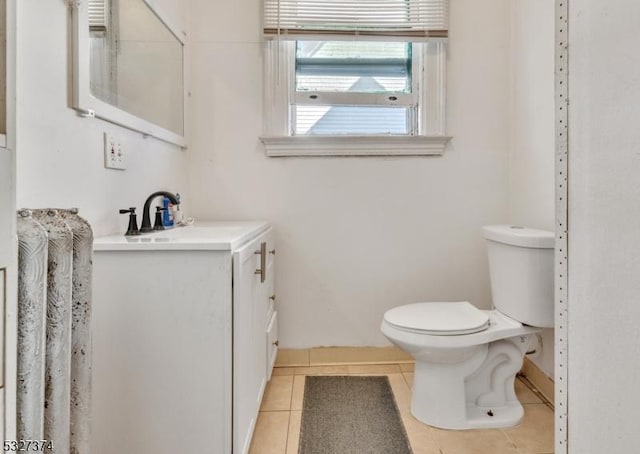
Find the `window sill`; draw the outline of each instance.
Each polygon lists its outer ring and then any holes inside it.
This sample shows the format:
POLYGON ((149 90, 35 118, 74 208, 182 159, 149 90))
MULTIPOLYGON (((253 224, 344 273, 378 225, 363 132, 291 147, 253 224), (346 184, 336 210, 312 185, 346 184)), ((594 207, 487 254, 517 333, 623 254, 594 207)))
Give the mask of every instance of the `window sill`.
POLYGON ((447 136, 281 136, 277 137, 261 137, 261 141, 264 143, 267 156, 274 157, 305 156, 421 156, 442 155, 447 144, 451 138, 447 136))

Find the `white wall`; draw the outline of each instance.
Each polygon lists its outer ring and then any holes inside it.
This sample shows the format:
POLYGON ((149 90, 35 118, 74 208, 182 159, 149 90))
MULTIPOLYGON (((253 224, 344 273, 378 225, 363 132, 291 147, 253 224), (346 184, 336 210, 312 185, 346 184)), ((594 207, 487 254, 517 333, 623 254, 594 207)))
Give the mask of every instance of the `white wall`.
POLYGON ((640 3, 634 0, 603 2, 599 0, 572 0, 570 5, 569 30, 569 287, 568 325, 569 396, 569 449, 571 453, 637 453, 640 440, 637 422, 640 405, 640 390, 638 386, 640 326, 640 127, 640 56, 637 37, 640 3))
MULTIPOLYGON (((511 223, 552 231, 555 227, 554 219, 555 215, 554 181, 555 143, 554 117, 555 113, 554 84, 554 41, 555 7, 554 0, 512 0, 511 33, 511 138, 509 158, 509 218, 511 223)), ((542 332, 543 343, 537 354, 529 356, 548 376, 554 377, 554 331, 549 329, 542 332)))
POLYGON ((275 224, 278 246, 277 301, 281 317, 280 338, 282 347, 302 347, 326 345, 387 345, 378 328, 384 311, 396 305, 417 301, 470 300, 483 309, 490 305, 487 259, 480 226, 508 220, 507 178, 507 156, 509 145, 509 26, 509 0, 457 0, 451 4, 451 32, 448 68, 448 132, 455 138, 441 158, 267 158, 258 137, 262 131, 261 0, 238 0, 231 8, 223 1, 191 0, 191 39, 193 43, 193 101, 194 135, 190 163, 195 212, 200 218, 225 219, 265 218, 275 224))
MULTIPOLYGON (((18 207, 79 207, 81 215, 91 222, 97 235, 124 230, 127 224, 126 217, 116 213, 119 208, 138 206, 140 214, 145 197, 155 190, 162 189, 181 192, 188 208, 187 154, 176 147, 105 122, 101 120, 80 118, 68 107, 71 87, 70 22, 66 1, 19 0, 18 5, 18 26, 17 98, 17 197, 18 207), (103 165, 103 131, 112 131, 120 138, 127 153, 128 169, 124 172, 105 169, 103 165)), ((185 23, 185 13, 170 0, 156 1, 172 13, 178 23, 185 23)))

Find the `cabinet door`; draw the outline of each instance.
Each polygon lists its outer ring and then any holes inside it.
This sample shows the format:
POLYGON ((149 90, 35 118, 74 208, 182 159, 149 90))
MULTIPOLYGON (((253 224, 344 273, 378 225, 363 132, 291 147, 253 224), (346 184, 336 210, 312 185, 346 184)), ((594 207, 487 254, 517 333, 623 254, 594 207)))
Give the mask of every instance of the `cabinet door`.
POLYGON ((265 283, 261 281, 261 254, 267 249, 260 246, 265 241, 264 236, 260 236, 243 247, 234 252, 233 301, 234 359, 234 453, 244 454, 248 452, 266 382, 266 338, 265 334, 267 305, 264 300, 266 294, 265 283))
POLYGON ((95 251, 93 263, 93 305, 92 322, 93 352, 91 454, 230 454, 232 449, 232 256, 228 251, 95 251))
POLYGON ((267 333, 266 331, 267 343, 266 347, 267 349, 267 379, 270 380, 272 375, 273 368, 277 357, 278 345, 279 344, 278 337, 278 324, 277 313, 275 310, 271 315, 269 319, 270 320, 267 326, 267 333))
POLYGON ((266 264, 267 268, 263 290, 264 292, 262 297, 266 306, 266 356, 266 368, 267 380, 270 380, 277 354, 278 346, 278 328, 277 313, 275 309, 276 302, 275 283, 275 268, 276 250, 274 237, 271 230, 265 235, 267 246, 267 257, 266 264))

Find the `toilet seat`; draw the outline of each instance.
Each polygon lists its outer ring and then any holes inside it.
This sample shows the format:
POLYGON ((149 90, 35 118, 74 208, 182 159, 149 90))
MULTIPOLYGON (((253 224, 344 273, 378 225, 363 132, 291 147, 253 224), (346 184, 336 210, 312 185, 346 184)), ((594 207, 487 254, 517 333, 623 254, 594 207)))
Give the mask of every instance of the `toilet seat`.
POLYGON ((384 314, 384 320, 390 325, 399 330, 422 334, 438 336, 447 336, 471 334, 486 330, 489 326, 489 317, 487 313, 478 309, 470 303, 466 302, 440 302, 418 303, 401 306, 391 309, 384 314))

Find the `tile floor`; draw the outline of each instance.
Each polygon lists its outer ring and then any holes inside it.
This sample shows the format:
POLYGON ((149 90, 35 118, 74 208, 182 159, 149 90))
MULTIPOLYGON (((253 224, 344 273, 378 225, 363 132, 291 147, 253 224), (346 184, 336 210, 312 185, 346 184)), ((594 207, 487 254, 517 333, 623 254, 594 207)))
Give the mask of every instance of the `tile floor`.
POLYGON ((524 381, 517 379, 516 391, 525 408, 525 418, 521 425, 508 429, 453 431, 435 429, 418 422, 410 413, 410 400, 413 375, 413 364, 406 362, 379 364, 350 364, 292 367, 293 361, 285 361, 289 367, 276 367, 265 392, 251 447, 250 454, 297 454, 305 379, 305 375, 385 375, 389 378, 414 454, 552 454, 554 447, 554 423, 553 412, 524 381))

